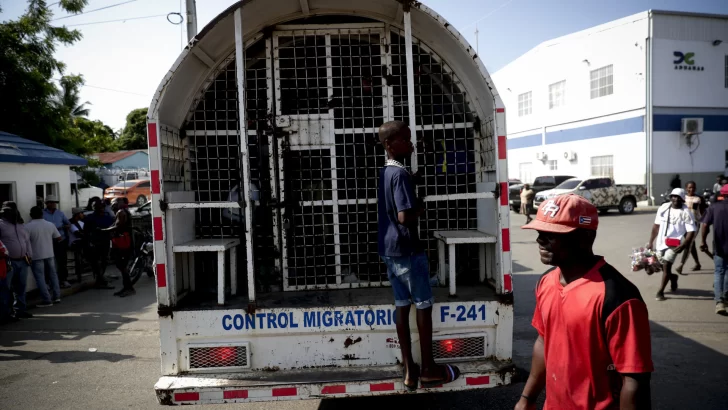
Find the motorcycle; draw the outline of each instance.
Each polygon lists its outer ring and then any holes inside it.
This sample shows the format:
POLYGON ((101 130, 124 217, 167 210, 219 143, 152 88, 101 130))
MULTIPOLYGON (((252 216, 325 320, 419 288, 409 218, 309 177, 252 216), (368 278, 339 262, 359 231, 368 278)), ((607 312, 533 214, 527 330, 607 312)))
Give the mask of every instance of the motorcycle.
POLYGON ((143 272, 146 272, 148 277, 153 277, 154 275, 153 263, 154 259, 153 244, 152 233, 142 231, 134 227, 134 231, 139 234, 142 239, 137 243, 141 243, 139 247, 135 252, 133 259, 129 262, 128 269, 132 285, 136 283, 140 278, 143 272))
POLYGON ((661 194, 660 195, 660 196, 662 200, 661 204, 664 204, 670 202, 670 196, 671 190, 668 190, 661 194))

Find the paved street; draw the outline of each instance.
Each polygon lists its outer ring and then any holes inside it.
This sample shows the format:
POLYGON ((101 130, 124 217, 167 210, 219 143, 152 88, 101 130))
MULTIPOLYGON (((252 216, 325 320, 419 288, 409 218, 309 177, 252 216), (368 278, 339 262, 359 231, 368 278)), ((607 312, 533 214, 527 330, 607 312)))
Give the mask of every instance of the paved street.
MULTIPOLYGON (((143 276, 136 296, 124 299, 113 298, 110 291, 89 290, 66 298, 61 305, 44 310, 33 309, 36 318, 0 328, 0 409, 34 408, 113 409, 117 408, 158 409, 152 387, 159 376, 159 347, 152 280, 143 276)), ((647 241, 653 218, 652 212, 625 216, 613 213, 601 218, 596 250, 638 286, 649 307, 653 340, 653 356, 656 368, 652 383, 654 409, 725 409, 728 361, 728 318, 714 315, 712 297, 712 262, 702 253, 703 270, 680 278, 680 291, 663 302, 653 300, 659 277, 630 272, 628 255, 632 247, 642 245, 647 241)), ((274 409, 316 409, 398 407, 433 409, 468 408, 511 409, 522 389, 522 383, 508 387, 468 393, 406 396, 243 405, 220 405, 213 408, 274 409)), ((530 350, 537 333, 529 325, 534 304, 533 289, 538 276, 545 270, 537 256, 534 233, 517 229, 525 220, 523 216, 512 213, 516 309, 514 357, 518 367, 529 368, 530 350)))

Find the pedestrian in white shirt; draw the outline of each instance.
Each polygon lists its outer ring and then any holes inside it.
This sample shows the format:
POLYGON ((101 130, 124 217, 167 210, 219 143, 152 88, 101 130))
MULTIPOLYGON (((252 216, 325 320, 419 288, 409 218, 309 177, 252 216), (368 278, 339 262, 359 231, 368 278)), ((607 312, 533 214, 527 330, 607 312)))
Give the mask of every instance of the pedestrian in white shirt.
POLYGON ((32 220, 24 225, 29 234, 31 245, 33 252, 33 258, 31 268, 41 296, 42 302, 36 305, 38 307, 49 307, 56 303, 60 303, 60 289, 59 280, 57 274, 54 253, 54 242, 62 240, 62 236, 54 224, 43 219, 43 210, 38 206, 31 208, 30 213, 32 220), (46 281, 46 275, 51 283, 51 296, 46 281))
POLYGON ((663 274, 660 288, 656 295, 656 300, 665 301, 664 290, 669 280, 671 286, 671 291, 676 293, 678 286, 678 276, 672 273, 672 266, 679 254, 692 243, 696 230, 696 222, 685 204, 685 191, 680 188, 674 188, 670 195, 670 203, 664 204, 658 209, 648 244, 650 249, 656 250, 659 258, 663 265, 663 274))

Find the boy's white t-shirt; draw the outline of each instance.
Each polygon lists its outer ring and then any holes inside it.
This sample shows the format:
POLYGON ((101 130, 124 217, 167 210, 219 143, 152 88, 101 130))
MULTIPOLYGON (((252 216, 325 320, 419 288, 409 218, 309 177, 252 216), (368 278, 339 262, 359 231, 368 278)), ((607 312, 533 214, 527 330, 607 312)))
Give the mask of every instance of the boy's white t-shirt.
POLYGON ((669 248, 665 243, 665 238, 676 238, 683 239, 687 232, 696 232, 696 224, 693 217, 688 210, 687 206, 683 205, 682 209, 673 209, 671 203, 666 203, 659 208, 654 223, 660 225, 660 227, 655 245, 658 252, 669 248))

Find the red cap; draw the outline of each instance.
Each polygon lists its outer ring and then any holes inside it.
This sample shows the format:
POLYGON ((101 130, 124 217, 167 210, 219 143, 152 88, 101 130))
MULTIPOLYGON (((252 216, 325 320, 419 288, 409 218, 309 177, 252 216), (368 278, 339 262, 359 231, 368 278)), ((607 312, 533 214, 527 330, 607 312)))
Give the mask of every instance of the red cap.
POLYGON ((727 195, 728 195, 728 184, 726 184, 721 187, 720 194, 727 195))
POLYGON ((568 233, 580 228, 592 230, 597 230, 598 224, 598 212, 596 207, 587 200, 580 196, 573 194, 561 195, 543 202, 538 209, 536 218, 530 223, 522 227, 522 229, 532 229, 546 232, 561 233, 568 233))

